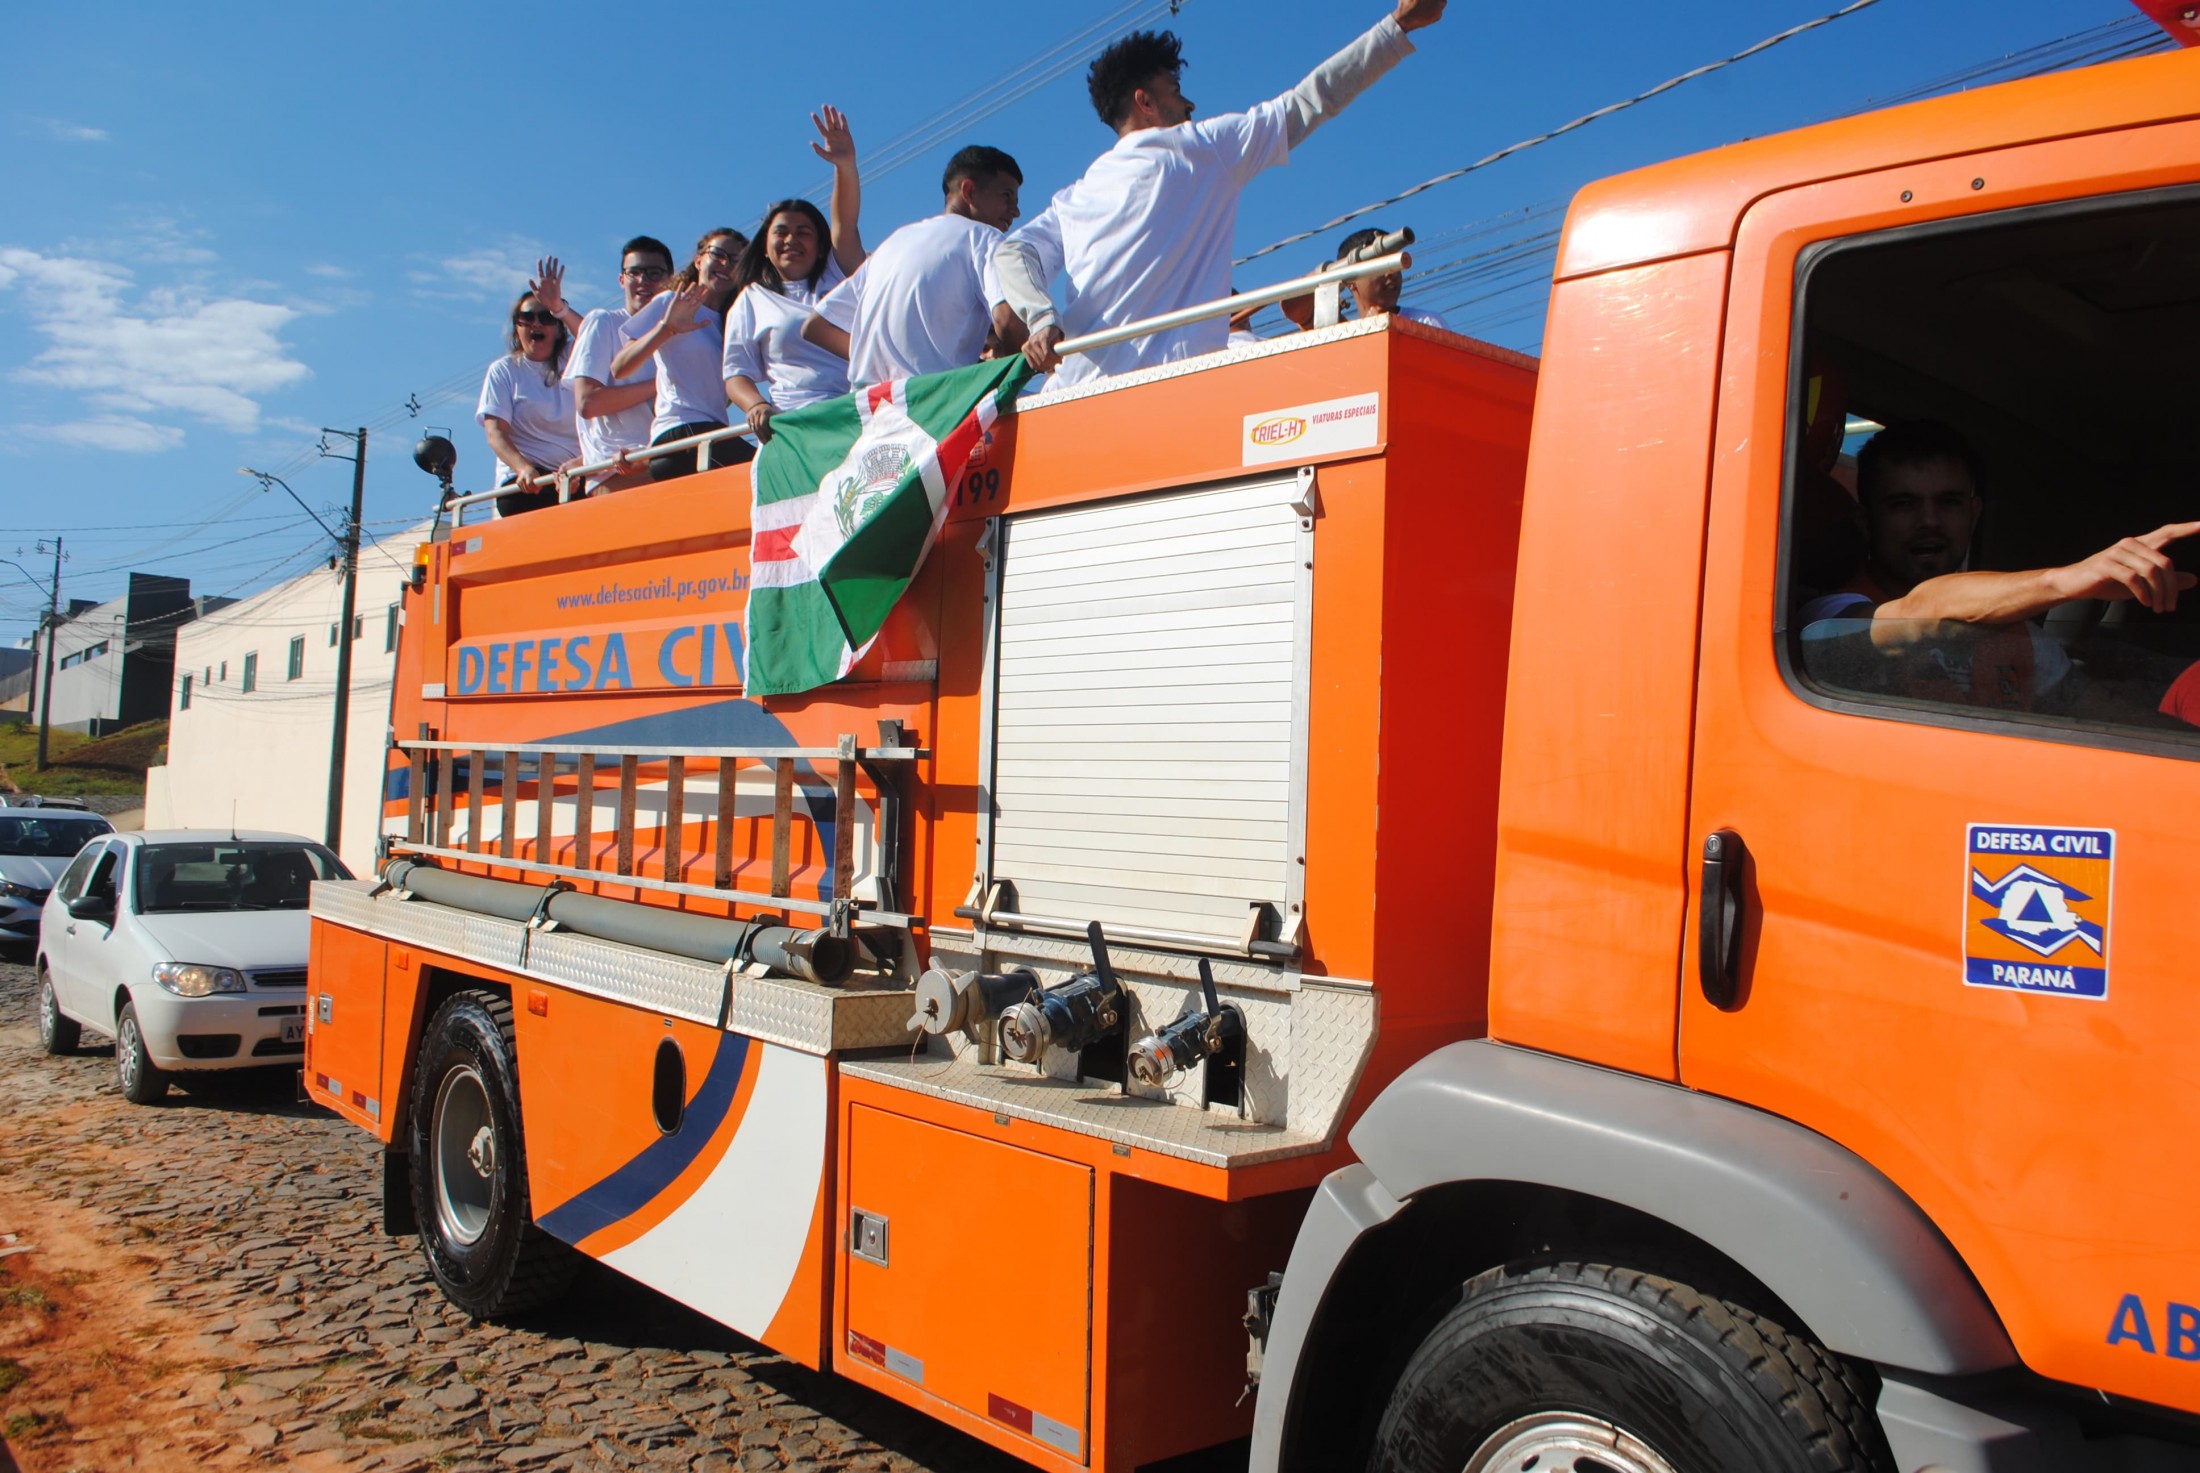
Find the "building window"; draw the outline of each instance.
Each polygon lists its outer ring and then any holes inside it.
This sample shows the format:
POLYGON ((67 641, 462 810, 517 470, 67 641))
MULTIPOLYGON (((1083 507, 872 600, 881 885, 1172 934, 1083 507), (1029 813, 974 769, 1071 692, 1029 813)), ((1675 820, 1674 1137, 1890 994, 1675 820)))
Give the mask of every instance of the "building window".
MULTIPOLYGON (((250 652, 244 658, 241 676, 241 693, 250 694, 256 690, 257 678, 257 652, 250 652)), ((226 663, 224 669, 226 674, 226 663)))
POLYGON ((303 635, 294 637, 290 642, 286 680, 294 680, 299 679, 303 671, 305 641, 303 635))
POLYGON ((227 663, 225 659, 219 664, 220 675, 220 679, 225 682, 227 678, 227 663))
POLYGON ((397 649, 401 605, 393 602, 386 610, 385 641, 385 652, 393 652, 397 649))
POLYGON ((202 673, 202 684, 209 685, 213 684, 213 667, 210 665, 205 667, 202 673))
POLYGON ((356 613, 353 617, 351 639, 356 642, 362 637, 364 628, 364 616, 356 613))
POLYGON ((336 647, 339 642, 339 632, 340 624, 332 621, 328 633, 328 643, 331 648, 336 647))
POLYGON ((186 673, 182 679, 178 708, 180 710, 188 710, 191 705, 193 682, 193 677, 186 673))

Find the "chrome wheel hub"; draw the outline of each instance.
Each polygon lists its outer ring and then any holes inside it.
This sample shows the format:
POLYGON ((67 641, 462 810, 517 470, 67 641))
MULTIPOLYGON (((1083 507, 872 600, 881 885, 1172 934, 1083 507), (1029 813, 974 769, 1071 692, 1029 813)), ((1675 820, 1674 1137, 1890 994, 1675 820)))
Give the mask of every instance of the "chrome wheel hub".
POLYGON ((1664 1458, 1616 1425, 1585 1413, 1554 1411, 1533 1414, 1513 1421, 1492 1433, 1468 1460, 1463 1473, 1678 1473, 1664 1458))
POLYGON ((435 1188, 438 1225, 445 1239, 460 1245, 472 1245, 488 1231, 496 1195, 497 1152, 487 1089, 479 1072, 468 1064, 450 1069, 439 1086, 432 1115, 432 1176, 435 1188))

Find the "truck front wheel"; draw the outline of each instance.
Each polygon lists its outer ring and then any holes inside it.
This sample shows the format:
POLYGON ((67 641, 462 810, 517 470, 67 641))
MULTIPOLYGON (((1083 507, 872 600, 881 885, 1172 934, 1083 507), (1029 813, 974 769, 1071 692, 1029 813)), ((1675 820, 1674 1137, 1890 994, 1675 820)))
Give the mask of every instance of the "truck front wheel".
POLYGON ((1594 1263, 1509 1265, 1477 1276, 1411 1356, 1380 1422, 1370 1473, 1719 1473, 1732 1468, 1777 1473, 1887 1473, 1893 1466, 1864 1385, 1841 1359, 1747 1310, 1654 1275, 1594 1263))
POLYGON ((546 1303, 563 1294, 578 1266, 578 1255, 536 1226, 530 1213, 510 1002, 496 992, 468 991, 451 996, 437 1011, 424 1034, 410 1110, 409 1142, 414 1210, 431 1270, 447 1298, 478 1319, 500 1318, 546 1303))

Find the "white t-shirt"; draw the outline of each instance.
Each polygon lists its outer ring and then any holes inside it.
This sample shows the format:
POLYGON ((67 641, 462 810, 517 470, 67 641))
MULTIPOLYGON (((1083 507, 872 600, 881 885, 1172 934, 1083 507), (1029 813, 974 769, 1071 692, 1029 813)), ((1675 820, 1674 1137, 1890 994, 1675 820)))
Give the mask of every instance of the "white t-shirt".
MULTIPOLYGON (((626 341, 620 331, 631 315, 623 306, 596 310, 586 316, 563 376, 569 386, 576 377, 586 377, 605 387, 620 387, 653 381, 655 372, 654 358, 643 363, 630 376, 615 379, 611 370, 613 358, 626 341)), ((644 447, 651 436, 652 405, 644 400, 612 414, 590 419, 579 415, 576 401, 575 421, 581 453, 590 464, 609 459, 619 451, 644 447)))
POLYGON ((851 383, 868 385, 968 366, 980 360, 997 294, 992 265, 993 250, 1003 235, 995 227, 957 215, 941 214, 900 228, 874 249, 854 275, 828 293, 816 307, 817 314, 852 336, 847 374, 851 383))
MULTIPOLYGON (((1803 606, 1799 619, 1805 641, 1837 638, 1870 629, 1876 605, 1869 596, 1851 590, 1814 597, 1803 606)), ((2032 694, 2044 694, 2056 688, 2072 671, 2073 663, 2061 644, 2035 623, 2026 622, 2033 657, 2032 694)), ((1956 686, 1967 693, 1972 689, 1971 651, 1960 641, 1950 641, 1944 645, 1929 646, 1927 653, 1956 686)))
MULTIPOLYGON (((494 416, 504 422, 514 446, 534 464, 548 471, 579 454, 574 425, 575 415, 571 389, 559 379, 546 380, 541 366, 508 353, 493 361, 486 372, 477 409, 477 423, 494 416)), ((514 472, 499 459, 499 481, 514 476, 514 472)))
MULTIPOLYGON (((720 315, 705 306, 696 312, 697 327, 670 340, 654 354, 656 390, 649 436, 652 440, 673 428, 690 423, 728 423, 728 407, 718 366, 720 315)), ((632 342, 646 338, 662 320, 675 293, 668 289, 647 303, 619 329, 621 335, 632 342)))
POLYGON ((829 259, 815 289, 802 280, 787 284, 784 295, 757 283, 743 290, 730 309, 721 364, 721 382, 738 374, 756 384, 778 411, 786 411, 849 393, 848 362, 803 338, 800 330, 821 299, 846 278, 836 261, 829 259))
MULTIPOLYGON (((1241 190, 1257 173, 1288 161, 1285 103, 1277 98, 1246 111, 1130 133, 1091 165, 1082 178, 1057 193, 1043 212, 1011 235, 1035 249, 1044 279, 1067 273, 1061 327, 1069 338, 1230 296, 1231 253, 1241 190)), ((1220 350, 1227 344, 1227 321, 1220 317, 1066 358, 1056 376, 1059 387, 1220 350)))

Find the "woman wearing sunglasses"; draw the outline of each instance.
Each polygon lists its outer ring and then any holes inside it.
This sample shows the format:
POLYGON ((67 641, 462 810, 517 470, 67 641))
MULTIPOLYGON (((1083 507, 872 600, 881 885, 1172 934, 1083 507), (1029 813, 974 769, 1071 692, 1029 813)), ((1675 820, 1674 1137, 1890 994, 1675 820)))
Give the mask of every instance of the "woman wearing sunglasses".
MULTIPOLYGON (((503 469, 499 484, 545 475, 575 460, 579 453, 571 389, 560 377, 571 334, 559 311, 563 305, 553 261, 512 307, 506 341, 509 351, 488 367, 476 413, 490 448, 503 469)), ((514 491, 497 498, 499 516, 510 516, 557 502, 555 487, 514 491)))
POLYGON ((831 222, 807 199, 785 199, 768 207, 758 234, 743 253, 735 278, 740 291, 728 318, 722 363, 724 396, 743 413, 759 440, 769 439, 772 415, 849 393, 846 360, 804 338, 802 329, 819 300, 866 259, 858 224, 860 192, 855 149, 846 117, 829 105, 811 118, 823 141, 812 150, 832 165, 831 222))
MULTIPOLYGON (((635 312, 619 330, 627 341, 611 363, 614 374, 623 378, 652 357, 655 363, 655 408, 650 430, 650 444, 662 444, 723 428, 727 423, 726 399, 718 373, 726 310, 735 295, 734 269, 748 240, 736 230, 710 230, 699 240, 693 262, 664 290, 635 312)), ((706 445, 700 461, 694 447, 648 461, 651 478, 661 481, 748 460, 755 451, 745 440, 728 438, 706 445)))

